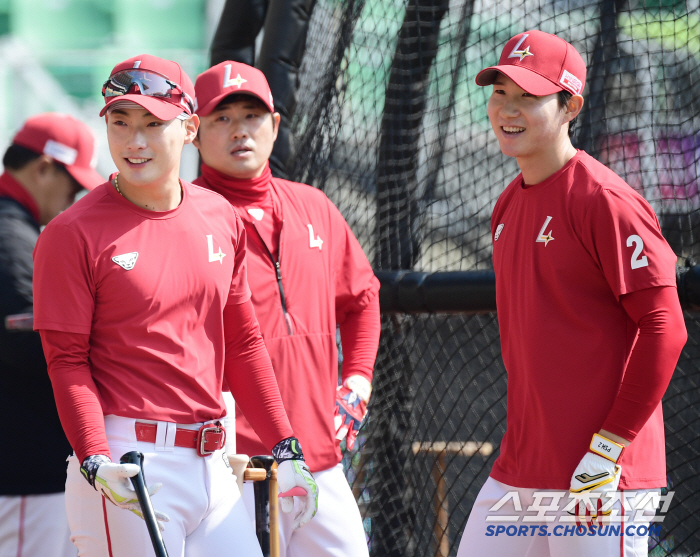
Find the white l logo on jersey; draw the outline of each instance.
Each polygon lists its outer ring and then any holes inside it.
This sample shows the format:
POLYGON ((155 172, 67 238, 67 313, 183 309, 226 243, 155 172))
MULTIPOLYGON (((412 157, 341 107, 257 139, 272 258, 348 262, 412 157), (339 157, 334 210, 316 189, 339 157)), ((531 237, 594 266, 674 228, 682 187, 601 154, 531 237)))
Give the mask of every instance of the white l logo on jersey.
POLYGON ((323 242, 319 235, 314 238, 314 233, 312 225, 308 223, 307 227, 309 232, 309 238, 310 248, 314 248, 317 247, 321 251, 323 242))
POLYGON ((225 65, 225 74, 223 84, 224 88, 232 86, 237 86, 238 89, 240 89, 243 83, 247 83, 247 80, 243 78, 238 73, 235 79, 231 79, 231 73, 232 69, 230 64, 225 65))
POLYGON ((547 217, 541 229, 537 238, 536 237, 536 242, 541 242, 545 243, 545 247, 548 243, 548 242, 555 239, 552 235, 552 229, 547 233, 544 232, 552 219, 551 215, 547 217))
POLYGON ((223 265, 223 258, 227 255, 222 252, 220 246, 218 253, 215 253, 213 249, 213 235, 207 235, 208 247, 209 262, 214 262, 218 261, 223 265))

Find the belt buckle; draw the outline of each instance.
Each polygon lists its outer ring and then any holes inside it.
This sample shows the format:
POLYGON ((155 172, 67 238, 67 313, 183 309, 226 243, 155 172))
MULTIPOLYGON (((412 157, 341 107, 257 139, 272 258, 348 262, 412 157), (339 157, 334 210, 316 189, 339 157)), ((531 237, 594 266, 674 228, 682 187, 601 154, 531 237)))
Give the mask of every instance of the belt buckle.
POLYGON ((225 446, 226 432, 221 423, 217 421, 214 425, 204 424, 199 430, 197 436, 197 446, 196 448, 198 456, 203 457, 212 454, 219 448, 225 446), (205 448, 207 441, 207 433, 212 432, 219 434, 223 433, 223 438, 220 446, 210 451, 205 448))

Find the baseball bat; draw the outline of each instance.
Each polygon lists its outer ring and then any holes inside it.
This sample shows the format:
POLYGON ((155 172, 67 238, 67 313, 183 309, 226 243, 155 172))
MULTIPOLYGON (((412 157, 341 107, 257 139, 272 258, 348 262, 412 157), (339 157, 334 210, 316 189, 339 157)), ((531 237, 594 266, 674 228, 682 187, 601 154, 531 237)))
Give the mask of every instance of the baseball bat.
POLYGON ((270 484, 271 470, 274 460, 272 456, 265 455, 251 457, 251 462, 255 468, 261 468, 265 470, 266 474, 265 480, 254 482, 256 534, 260 544, 263 557, 270 557, 271 553, 270 542, 270 484))
POLYGON ((148 530, 155 553, 156 557, 168 557, 168 554, 157 521, 147 489, 143 467, 143 463, 145 459, 142 453, 136 451, 132 451, 123 455, 120 460, 120 463, 129 463, 139 465, 140 471, 137 475, 130 478, 138 499, 148 530))

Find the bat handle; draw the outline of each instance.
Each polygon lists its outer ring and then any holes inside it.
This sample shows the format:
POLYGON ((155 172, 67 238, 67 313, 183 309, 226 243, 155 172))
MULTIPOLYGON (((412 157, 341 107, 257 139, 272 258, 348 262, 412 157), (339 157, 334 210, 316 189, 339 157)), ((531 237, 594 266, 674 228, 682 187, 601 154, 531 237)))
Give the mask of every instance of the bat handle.
POLYGON ((140 471, 137 475, 130 478, 132 484, 136 493, 148 530, 155 553, 156 557, 168 557, 168 555, 162 535, 160 531, 152 504, 147 489, 143 467, 143 463, 145 459, 142 453, 136 451, 132 451, 123 455, 120 460, 121 464, 128 463, 135 464, 140 467, 140 471))
POLYGON ((256 481, 254 484, 255 510, 256 534, 260 544, 263 557, 271 557, 270 522, 270 485, 271 471, 274 460, 272 456, 264 455, 251 457, 251 462, 255 468, 263 468, 266 472, 266 479, 262 481, 256 481))

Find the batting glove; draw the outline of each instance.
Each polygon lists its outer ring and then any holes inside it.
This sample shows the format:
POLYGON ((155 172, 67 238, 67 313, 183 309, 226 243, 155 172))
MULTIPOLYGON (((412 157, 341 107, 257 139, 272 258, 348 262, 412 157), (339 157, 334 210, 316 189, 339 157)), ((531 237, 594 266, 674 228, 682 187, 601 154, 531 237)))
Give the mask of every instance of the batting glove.
POLYGON ((336 431, 336 440, 340 441, 345 437, 347 450, 352 450, 361 425, 367 413, 367 405, 371 392, 371 384, 364 376, 355 375, 347 378, 343 383, 337 387, 336 396, 336 403, 334 420, 336 431))
POLYGON ((589 516, 594 520, 611 513, 611 509, 605 506, 610 500, 609 493, 617 491, 621 472, 621 466, 617 464, 620 460, 625 447, 598 434, 594 434, 591 442, 590 449, 584 456, 572 475, 570 491, 576 500, 574 511, 568 513, 584 518, 589 516))
POLYGON ((294 508, 294 497, 298 499, 299 509, 294 518, 293 529, 297 529, 309 522, 315 515, 318 509, 318 497, 319 489, 304 459, 299 441, 292 437, 279 442, 273 449, 272 453, 278 464, 277 473, 277 480, 280 492, 280 506, 283 512, 288 513, 292 512, 294 508))
MULTIPOLYGON (((140 472, 140 467, 135 464, 120 464, 114 463, 107 457, 103 455, 93 455, 84 460, 80 470, 89 483, 108 500, 116 506, 130 511, 144 519, 136 494, 131 485, 129 479, 140 472)), ((160 531, 164 531, 163 523, 169 521, 169 516, 154 510, 160 531)), ((151 497, 161 489, 162 483, 156 483, 148 488, 148 492, 151 497)))

